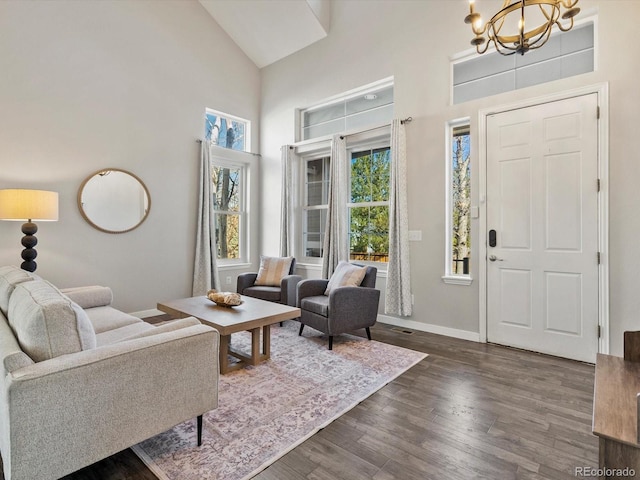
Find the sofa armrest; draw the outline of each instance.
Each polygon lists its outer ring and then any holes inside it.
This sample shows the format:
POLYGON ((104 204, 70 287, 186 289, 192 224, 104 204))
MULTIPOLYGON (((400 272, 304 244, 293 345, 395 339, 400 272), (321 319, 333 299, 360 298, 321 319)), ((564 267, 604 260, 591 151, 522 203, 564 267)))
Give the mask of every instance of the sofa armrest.
POLYGON ((299 275, 287 275, 282 278, 281 283, 281 303, 291 306, 297 306, 297 285, 303 278, 299 275))
POLYGON ((11 453, 10 466, 15 478, 57 478, 88 465, 217 407, 219 333, 214 329, 200 324, 176 330, 58 357, 15 370, 5 378, 4 393, 8 415, 6 429, 11 453))
POLYGON ((301 300, 306 297, 313 296, 323 295, 326 289, 329 280, 323 279, 306 279, 301 281, 297 285, 297 295, 296 297, 297 307, 300 307, 301 300))
POLYGON ((237 287, 236 292, 242 295, 245 288, 253 286, 257 278, 257 273, 244 273, 238 275, 237 280, 237 287))
POLYGON ((329 331, 335 334, 372 326, 376 323, 377 317, 380 294, 380 290, 366 287, 345 287, 332 288, 329 297, 329 331))
POLYGON ((84 309, 111 305, 113 298, 112 290, 108 287, 100 286, 86 286, 84 287, 76 287, 61 289, 60 290, 63 294, 84 309))

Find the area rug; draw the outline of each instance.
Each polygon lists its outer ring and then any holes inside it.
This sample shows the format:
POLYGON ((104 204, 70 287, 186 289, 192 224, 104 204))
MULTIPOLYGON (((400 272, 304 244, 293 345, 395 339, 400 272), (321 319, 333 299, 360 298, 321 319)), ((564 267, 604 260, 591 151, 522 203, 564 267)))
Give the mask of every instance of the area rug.
MULTIPOLYGON (((203 446, 196 447, 195 421, 188 421, 133 447, 134 451, 161 480, 234 480, 249 479, 427 356, 423 353, 349 335, 335 336, 332 352, 327 349, 327 337, 307 326, 302 338, 298 336, 299 323, 286 321, 282 328, 276 325, 271 328, 271 359, 257 366, 245 368, 219 377, 219 407, 203 416, 203 446)), ((247 332, 232 336, 234 348, 249 352, 250 336, 247 332)))

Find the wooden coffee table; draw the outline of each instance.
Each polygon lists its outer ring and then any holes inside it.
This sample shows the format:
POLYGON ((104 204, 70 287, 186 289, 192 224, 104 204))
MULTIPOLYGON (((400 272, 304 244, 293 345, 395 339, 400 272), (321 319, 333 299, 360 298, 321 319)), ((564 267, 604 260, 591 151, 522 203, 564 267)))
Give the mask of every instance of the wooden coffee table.
POLYGON ((204 296, 200 297, 192 297, 169 301, 157 304, 157 308, 175 318, 182 318, 190 316, 196 317, 204 324, 211 326, 219 331, 220 337, 219 362, 221 375, 248 365, 255 365, 270 358, 270 326, 275 323, 300 317, 301 313, 299 308, 289 306, 245 296, 242 296, 243 304, 232 308, 218 306, 204 296), (230 346, 231 335, 243 331, 250 331, 252 336, 250 356, 234 350, 230 346), (240 361, 230 364, 227 355, 235 357, 240 361), (260 349, 260 332, 262 328, 262 353, 260 349))

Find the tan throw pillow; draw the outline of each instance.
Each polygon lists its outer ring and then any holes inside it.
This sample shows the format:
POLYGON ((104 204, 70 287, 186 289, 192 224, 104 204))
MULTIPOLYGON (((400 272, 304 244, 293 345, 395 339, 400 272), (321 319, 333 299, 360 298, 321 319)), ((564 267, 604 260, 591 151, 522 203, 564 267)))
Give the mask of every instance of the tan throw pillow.
POLYGON ((329 282, 325 291, 325 295, 329 295, 331 290, 334 288, 345 286, 359 286, 364 278, 368 267, 360 267, 341 260, 337 266, 329 282))
POLYGON ((260 256, 260 268, 255 283, 256 286, 280 286, 283 277, 289 274, 293 257, 276 257, 260 256))

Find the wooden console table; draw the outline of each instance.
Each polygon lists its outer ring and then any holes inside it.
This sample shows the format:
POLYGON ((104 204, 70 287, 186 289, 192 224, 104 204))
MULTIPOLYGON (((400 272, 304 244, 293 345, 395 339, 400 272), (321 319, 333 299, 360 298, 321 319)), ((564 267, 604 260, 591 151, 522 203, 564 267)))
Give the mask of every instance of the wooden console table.
POLYGON ((599 437, 599 467, 603 474, 600 479, 621 478, 613 471, 617 469, 632 469, 640 476, 640 440, 639 436, 640 402, 640 332, 624 332, 624 358, 608 355, 598 354, 596 364, 593 415, 593 433, 599 437))

